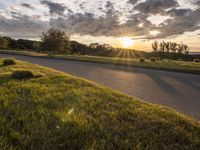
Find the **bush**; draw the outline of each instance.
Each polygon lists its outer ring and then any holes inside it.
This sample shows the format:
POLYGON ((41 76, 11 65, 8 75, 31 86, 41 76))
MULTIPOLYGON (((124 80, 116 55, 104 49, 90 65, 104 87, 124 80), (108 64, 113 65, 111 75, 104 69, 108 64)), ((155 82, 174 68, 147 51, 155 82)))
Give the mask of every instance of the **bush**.
POLYGON ((200 59, 194 59, 193 62, 200 62, 200 59))
POLYGON ((14 71, 11 75, 12 78, 17 79, 27 79, 35 77, 34 76, 32 72, 27 70, 16 70, 18 71, 14 71))
POLYGON ((145 60, 144 58, 140 58, 139 61, 140 62, 142 63, 146 61, 145 60))
POLYGON ((150 58, 151 62, 156 62, 157 59, 154 57, 152 57, 150 58))
POLYGON ((16 63, 14 59, 4 59, 3 61, 3 65, 6 66, 17 64, 16 63))

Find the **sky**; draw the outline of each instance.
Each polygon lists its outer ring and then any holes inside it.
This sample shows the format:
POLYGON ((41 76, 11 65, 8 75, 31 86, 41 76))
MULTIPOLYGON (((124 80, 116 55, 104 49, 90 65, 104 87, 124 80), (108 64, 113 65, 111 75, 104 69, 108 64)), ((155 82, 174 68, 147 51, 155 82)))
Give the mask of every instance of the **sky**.
POLYGON ((0 0, 0 36, 9 36, 16 39, 20 38, 25 39, 39 40, 39 36, 42 32, 47 30, 51 27, 56 27, 60 28, 70 35, 71 40, 75 40, 85 44, 94 43, 107 43, 115 47, 123 47, 123 40, 129 38, 128 41, 132 40, 132 44, 129 45, 130 48, 147 51, 151 50, 151 43, 156 40, 160 41, 165 40, 167 41, 182 42, 189 45, 191 51, 200 51, 200 0, 0 0))

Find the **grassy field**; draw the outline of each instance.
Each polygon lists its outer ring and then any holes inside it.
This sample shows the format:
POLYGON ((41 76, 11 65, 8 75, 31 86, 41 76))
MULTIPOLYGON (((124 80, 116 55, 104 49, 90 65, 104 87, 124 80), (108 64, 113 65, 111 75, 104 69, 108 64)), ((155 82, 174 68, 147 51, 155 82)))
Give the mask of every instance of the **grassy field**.
POLYGON ((199 122, 180 114, 168 108, 150 104, 139 101, 131 97, 111 90, 100 86, 92 82, 81 79, 53 70, 43 67, 18 61, 17 60, 15 65, 7 66, 2 65, 2 59, 0 59, 0 127, 0 148, 3 149, 82 149, 107 149, 111 150, 118 149, 133 149, 137 150, 146 149, 200 149, 200 126, 199 122), (12 72, 17 70, 28 70, 32 71, 35 77, 30 79, 18 80, 11 77, 12 72))
POLYGON ((77 55, 50 55, 42 53, 22 51, 4 50, 0 50, 0 53, 16 54, 20 55, 24 55, 38 57, 46 57, 58 59, 62 59, 78 61, 85 61, 98 63, 102 63, 119 65, 132 66, 134 67, 147 68, 172 71, 181 72, 191 73, 200 74, 200 63, 190 62, 182 61, 164 60, 153 62, 152 62, 149 60, 145 60, 145 62, 143 63, 139 62, 139 59, 124 59, 120 58, 102 57, 97 56, 77 55))

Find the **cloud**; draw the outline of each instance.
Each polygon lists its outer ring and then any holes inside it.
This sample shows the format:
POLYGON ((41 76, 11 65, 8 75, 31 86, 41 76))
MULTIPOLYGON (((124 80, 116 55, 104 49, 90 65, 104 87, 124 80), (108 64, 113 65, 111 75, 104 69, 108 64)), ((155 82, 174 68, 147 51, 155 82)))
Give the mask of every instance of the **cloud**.
POLYGON ((161 32, 158 36, 154 37, 147 37, 150 38, 164 38, 175 35, 180 35, 186 32, 190 32, 195 31, 199 29, 200 29, 200 8, 197 9, 193 11, 186 11, 187 13, 187 15, 178 15, 173 19, 168 20, 168 24, 160 27, 155 28, 155 29, 160 31, 161 32))
POLYGON ((173 0, 148 0, 141 3, 137 3, 137 1, 128 1, 133 3, 135 8, 139 11, 139 13, 135 13, 129 16, 126 23, 120 24, 118 21, 120 16, 118 10, 115 10, 114 4, 108 0, 105 6, 106 12, 105 10, 106 16, 97 17, 96 18, 94 14, 90 13, 81 14, 81 13, 72 14, 65 18, 51 19, 50 23, 52 26, 56 26, 61 28, 67 31, 71 34, 89 35, 96 36, 114 36, 116 37, 123 36, 124 33, 129 33, 135 36, 146 36, 147 39, 161 38, 165 38, 171 36, 180 35, 186 32, 194 31, 200 28, 199 23, 200 17, 200 13, 199 9, 194 10, 181 8, 180 7, 177 1, 173 0), (170 16, 170 19, 168 19, 164 22, 157 26, 151 23, 147 18, 153 14, 158 14, 168 16, 170 16), (158 31, 161 33, 156 35, 152 36, 150 31, 158 31), (141 24, 144 26, 139 26, 141 24))
POLYGON ((107 36, 111 33, 109 32, 118 25, 117 21, 116 21, 117 19, 112 17, 108 18, 102 18, 104 17, 96 18, 95 18, 94 14, 88 13, 82 14, 78 13, 76 14, 72 14, 70 15, 66 18, 61 17, 57 19, 52 19, 51 18, 50 23, 52 26, 56 26, 60 28, 64 29, 71 34, 91 35, 96 36, 100 36, 104 35, 107 36))
POLYGON ((32 6, 31 5, 31 4, 21 2, 23 3, 19 4, 23 7, 31 9, 36 9, 32 6))
MULTIPOLYGON (((51 1, 45 0, 41 0, 40 3, 48 7, 49 14, 51 15, 49 22, 41 21, 40 16, 32 15, 32 11, 30 16, 23 15, 16 10, 9 10, 10 18, 0 17, 0 30, 7 34, 15 37, 19 37, 24 36, 24 32, 28 36, 38 36, 42 31, 47 29, 52 26, 56 26, 64 30, 70 34, 75 34, 97 36, 111 36, 115 37, 126 36, 127 33, 133 36, 141 36, 147 39, 162 38, 167 38, 165 37, 180 35, 186 32, 194 31, 200 29, 200 10, 199 6, 194 9, 182 8, 176 0, 148 0, 144 1, 136 0, 127 0, 127 5, 131 5, 131 11, 127 10, 127 8, 126 5, 119 5, 125 7, 120 10, 119 6, 112 0, 106 1, 101 1, 101 5, 96 6, 97 12, 93 12, 88 5, 94 2, 90 0, 78 3, 76 3, 80 12, 77 12, 77 7, 71 7, 72 4, 68 5, 62 1, 64 3, 56 3, 51 1), (169 16, 170 19, 165 20, 165 21, 158 25, 154 25, 148 18, 153 15, 169 16), (158 31, 161 33, 153 36, 151 35, 152 31, 158 31), (123 24, 119 21, 121 16, 123 20, 126 20, 123 24), (56 14, 56 18, 52 16, 56 14), (124 12, 129 13, 124 15, 124 12), (124 16, 128 18, 123 18, 124 16)), ((21 3, 21 6, 31 8, 31 4, 21 3)), ((198 0, 192 1, 197 5, 200 1, 198 0)), ((36 7, 33 11, 37 11, 36 7)))
MULTIPOLYGON (((134 2, 133 0, 134 8, 135 9, 140 12, 140 15, 145 14, 143 19, 146 20, 149 16, 154 15, 159 15, 168 16, 171 18, 166 20, 158 26, 153 26, 150 24, 145 25, 149 32, 146 36, 145 38, 149 39, 160 38, 166 38, 170 36, 174 36, 184 34, 185 32, 189 32, 194 31, 198 29, 200 29, 200 15, 200 11, 198 7, 196 10, 192 9, 188 9, 180 8, 180 7, 179 3, 175 0, 146 0, 146 1, 136 4, 135 0, 134 2), (149 35, 150 31, 158 31, 161 33, 153 36, 149 35)), ((199 0, 195 0, 195 5, 199 4, 199 0)), ((132 0, 129 0, 129 4, 130 2, 132 0)))
POLYGON ((47 0, 43 0, 42 2, 41 0, 41 4, 48 6, 49 10, 49 13, 52 15, 56 15, 54 14, 59 15, 64 15, 64 11, 65 11, 67 7, 63 4, 57 3, 52 2, 47 0))
POLYGON ((169 15, 173 17, 179 17, 187 15, 193 10, 190 9, 171 9, 167 11, 166 14, 167 15, 169 15))
POLYGON ((114 15, 115 13, 114 4, 112 2, 108 1, 107 1, 105 6, 106 10, 106 14, 109 15, 114 15))
POLYGON ((94 14, 88 13, 83 14, 79 13, 75 14, 70 15, 66 18, 61 17, 56 19, 51 19, 50 22, 51 26, 56 26, 67 31, 70 34, 90 35, 95 36, 112 36, 116 37, 125 36, 124 34, 130 33, 128 34, 137 36, 141 35, 148 34, 148 28, 143 27, 139 27, 139 24, 142 23, 145 25, 150 27, 151 25, 154 26, 148 21, 143 19, 142 17, 143 16, 138 14, 131 17, 131 18, 127 23, 123 24, 119 24, 117 15, 111 15, 113 16, 108 15, 101 17, 96 18, 94 14))
POLYGON ((196 5, 200 6, 200 0, 193 0, 193 3, 196 5))
POLYGON ((165 12, 166 9, 177 8, 175 7, 179 6, 178 2, 175 0, 147 0, 147 1, 140 3, 134 7, 134 8, 142 13, 151 14, 159 14, 163 12, 165 12))
POLYGON ((0 17, 0 31, 3 31, 5 33, 4 36, 10 36, 16 38, 26 38, 35 37, 39 37, 40 33, 43 31, 44 31, 49 28, 49 26, 48 22, 44 22, 40 21, 34 16, 33 17, 27 16, 20 16, 20 18, 18 18, 8 19, 4 17, 0 17))
POLYGON ((129 0, 128 2, 134 5, 140 0, 129 0))

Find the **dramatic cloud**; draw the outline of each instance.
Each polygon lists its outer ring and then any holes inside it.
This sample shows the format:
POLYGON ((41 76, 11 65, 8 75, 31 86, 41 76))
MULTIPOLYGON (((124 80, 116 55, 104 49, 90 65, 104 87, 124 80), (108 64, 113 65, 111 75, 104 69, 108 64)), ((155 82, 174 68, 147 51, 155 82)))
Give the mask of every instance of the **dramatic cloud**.
POLYGON ((107 10, 106 13, 108 15, 114 15, 115 13, 115 11, 113 3, 112 3, 109 1, 108 0, 105 6, 107 10))
POLYGON ((50 22, 50 23, 52 26, 56 26, 63 29, 66 29, 69 33, 74 34, 88 35, 99 36, 103 36, 101 35, 107 36, 111 36, 115 35, 111 32, 117 28, 119 31, 118 25, 117 18, 112 17, 104 18, 103 17, 99 18, 95 18, 95 17, 93 14, 89 13, 82 14, 78 13, 70 15, 66 18, 51 19, 50 22))
POLYGON ((145 25, 143 26, 154 27, 154 25, 150 24, 152 23, 147 20, 145 15, 136 14, 132 16, 130 16, 130 19, 124 24, 120 24, 118 20, 118 16, 108 11, 106 16, 96 18, 94 14, 89 13, 81 14, 80 13, 68 15, 68 17, 66 18, 60 17, 56 19, 51 19, 50 22, 51 26, 56 26, 63 29, 64 30, 70 34, 90 35, 95 36, 111 36, 116 37, 123 36, 128 33, 131 35, 138 36, 144 35, 149 33, 149 32, 148 28, 138 26, 141 24, 145 25))
POLYGON ((157 29, 161 31, 161 34, 157 37, 162 38, 163 38, 174 35, 180 35, 184 33, 185 32, 189 32, 194 31, 200 29, 200 8, 197 9, 193 11, 187 11, 185 16, 184 13, 181 16, 179 15, 173 19, 169 20, 167 25, 164 26, 157 29))
POLYGON ((190 11, 191 12, 193 11, 190 9, 171 9, 165 13, 173 17, 179 17, 189 15, 190 11))
POLYGON ((165 12, 166 9, 174 8, 178 6, 179 6, 179 5, 176 0, 148 0, 142 3, 140 3, 135 7, 134 8, 142 13, 151 14, 155 14, 165 12))
POLYGON ((66 6, 65 6, 62 4, 52 2, 50 1, 45 0, 41 1, 41 4, 46 5, 47 5, 49 9, 49 13, 52 15, 56 14, 59 15, 63 15, 64 11, 66 10, 66 6))
POLYGON ((21 3, 20 5, 23 7, 31 9, 34 9, 34 7, 27 3, 21 3))
POLYGON ((5 10, 0 10, 0 15, 2 16, 0 19, 0 33, 4 33, 10 35, 14 35, 15 37, 24 35, 25 31, 27 36, 37 36, 43 30, 47 29, 52 26, 56 26, 64 30, 70 34, 75 34, 97 36, 107 36, 118 37, 128 33, 133 36, 141 36, 145 39, 164 38, 172 36, 182 35, 186 32, 196 31, 200 29, 200 13, 199 0, 194 0, 190 1, 192 7, 182 7, 184 3, 179 3, 183 0, 127 0, 116 2, 116 0, 110 0, 106 1, 100 0, 92 1, 94 0, 86 0, 88 1, 80 0, 67 1, 61 0, 56 1, 50 0, 32 0, 36 3, 20 3, 19 5, 31 9, 26 11, 20 10, 21 7, 13 6, 5 7, 5 10))
POLYGON ((199 6, 200 6, 200 0, 192 0, 195 2, 193 3, 199 6))
MULTIPOLYGON (((147 26, 145 27, 149 29, 149 31, 155 31, 159 33, 159 34, 154 35, 150 35, 146 34, 146 39, 163 38, 165 38, 171 36, 184 34, 185 32, 189 32, 194 31, 200 29, 200 13, 199 8, 195 10, 191 8, 192 9, 187 9, 181 8, 178 2, 174 0, 147 0, 143 2, 142 2, 135 6, 134 5, 134 9, 138 10, 141 14, 146 14, 146 18, 144 18, 144 20, 151 15, 157 15, 157 14, 170 17, 172 18, 166 20, 163 22, 158 26, 147 26)), ((199 4, 199 0, 195 2, 195 6, 198 2, 199 4)))
POLYGON ((25 16, 20 16, 20 18, 8 19, 4 17, 0 17, 0 31, 6 35, 16 38, 20 37, 21 38, 34 38, 39 36, 41 32, 46 30, 49 26, 47 22, 42 22, 37 19, 38 18, 25 16))
POLYGON ((140 0, 129 0, 128 2, 134 5, 140 0))

